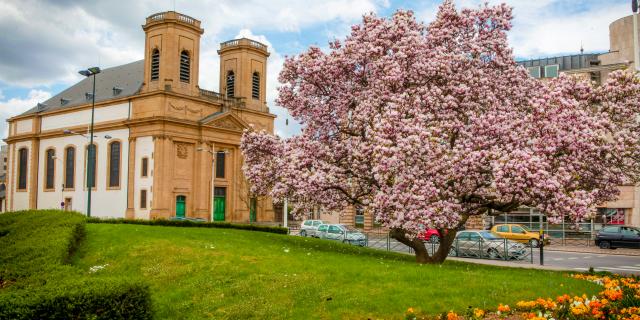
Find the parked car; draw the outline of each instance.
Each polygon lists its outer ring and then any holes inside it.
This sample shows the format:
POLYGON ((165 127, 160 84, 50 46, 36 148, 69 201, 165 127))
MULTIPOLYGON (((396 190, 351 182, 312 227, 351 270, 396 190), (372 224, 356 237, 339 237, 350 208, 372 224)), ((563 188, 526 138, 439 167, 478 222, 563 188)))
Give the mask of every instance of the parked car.
POLYGON ((431 243, 436 243, 436 244, 440 242, 441 236, 438 230, 436 229, 428 229, 423 232, 419 233, 417 237, 423 241, 427 241, 431 243))
POLYGON ((345 243, 353 244, 361 246, 366 246, 367 243, 366 236, 357 229, 353 227, 342 224, 323 224, 318 226, 317 233, 319 238, 324 239, 334 240, 341 241, 345 243))
POLYGON ((318 228, 321 224, 327 224, 329 223, 321 220, 304 220, 300 226, 300 236, 306 237, 307 236, 313 237, 317 237, 316 232, 318 228))
MULTIPOLYGON (((522 225, 518 224, 499 224, 491 227, 491 232, 495 233, 501 237, 519 242, 528 244, 532 247, 539 247, 540 243, 540 235, 538 232, 534 232, 530 230, 526 227, 522 225)), ((550 243, 548 236, 545 240, 545 245, 550 243)))
POLYGON ((628 226, 610 226, 612 225, 603 227, 596 235, 595 244, 602 249, 631 248, 640 248, 640 229, 628 226))
POLYGON ((450 255, 459 256, 498 259, 521 259, 525 258, 528 252, 526 246, 521 243, 503 238, 492 232, 485 230, 466 230, 458 232, 451 248, 450 255))

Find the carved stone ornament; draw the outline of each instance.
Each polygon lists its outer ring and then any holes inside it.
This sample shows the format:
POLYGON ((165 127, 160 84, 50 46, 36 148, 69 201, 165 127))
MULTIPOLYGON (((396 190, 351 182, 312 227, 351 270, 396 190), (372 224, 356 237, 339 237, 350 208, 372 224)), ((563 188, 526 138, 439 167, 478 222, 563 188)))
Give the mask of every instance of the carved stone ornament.
POLYGON ((177 154, 178 158, 182 159, 186 159, 188 156, 188 146, 185 144, 181 143, 177 143, 176 145, 177 149, 177 154))
POLYGON ((233 121, 229 119, 219 119, 221 120, 214 121, 211 126, 222 128, 234 130, 242 130, 242 127, 233 121))
POLYGON ((183 107, 176 106, 172 103, 169 103, 169 106, 175 110, 180 111, 184 110, 186 107, 187 106, 183 107))

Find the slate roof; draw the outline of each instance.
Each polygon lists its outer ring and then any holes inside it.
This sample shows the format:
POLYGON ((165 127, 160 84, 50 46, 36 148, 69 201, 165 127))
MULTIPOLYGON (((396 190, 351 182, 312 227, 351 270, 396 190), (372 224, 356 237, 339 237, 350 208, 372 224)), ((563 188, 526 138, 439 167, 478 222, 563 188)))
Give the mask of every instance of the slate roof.
MULTIPOLYGON (((102 70, 96 77, 96 102, 132 96, 138 93, 142 86, 144 75, 144 59, 134 62, 102 70), (118 93, 114 91, 114 86, 122 90, 118 93)), ((88 77, 42 103, 40 107, 36 106, 21 115, 26 115, 39 112, 50 111, 68 108, 92 102, 91 96, 93 85, 93 81, 92 77, 88 77)))

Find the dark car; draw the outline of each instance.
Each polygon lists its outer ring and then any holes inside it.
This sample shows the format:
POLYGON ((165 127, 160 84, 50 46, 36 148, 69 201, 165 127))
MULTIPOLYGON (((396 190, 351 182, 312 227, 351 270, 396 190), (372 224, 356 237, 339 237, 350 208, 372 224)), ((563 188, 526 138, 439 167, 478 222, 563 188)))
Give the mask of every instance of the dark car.
POLYGON ((594 243, 602 249, 631 248, 640 248, 640 231, 638 228, 627 226, 604 226, 597 234, 594 243))

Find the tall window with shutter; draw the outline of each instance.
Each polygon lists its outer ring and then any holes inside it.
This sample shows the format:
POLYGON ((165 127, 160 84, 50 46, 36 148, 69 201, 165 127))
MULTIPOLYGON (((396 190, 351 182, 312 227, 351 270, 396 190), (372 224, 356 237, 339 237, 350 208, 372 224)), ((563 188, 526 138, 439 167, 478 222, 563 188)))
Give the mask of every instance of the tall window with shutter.
POLYGON ((154 48, 151 57, 151 81, 154 81, 159 79, 159 72, 160 58, 160 54, 159 50, 156 48, 154 48))
POLYGON ((109 144, 109 158, 108 185, 109 188, 116 188, 120 187, 120 175, 121 143, 118 141, 114 141, 109 144))
POLYGON ((19 150, 18 155, 18 190, 25 190, 27 189, 28 157, 28 148, 23 148, 19 150))
POLYGON ((53 190, 55 187, 55 158, 56 160, 55 153, 55 149, 47 149, 46 153, 45 172, 46 177, 45 182, 45 190, 53 190))
POLYGON ((75 186, 75 147, 67 147, 65 150, 65 178, 64 187, 67 189, 73 189, 75 186))
POLYGON ((260 76, 258 72, 254 72, 252 76, 252 98, 258 100, 260 99, 260 76))
POLYGON ((233 71, 228 71, 226 78, 226 95, 229 99, 234 97, 235 90, 234 92, 235 86, 235 75, 233 71))
POLYGON ((190 59, 189 52, 185 50, 184 49, 181 53, 180 58, 180 81, 188 83, 190 82, 190 59))

